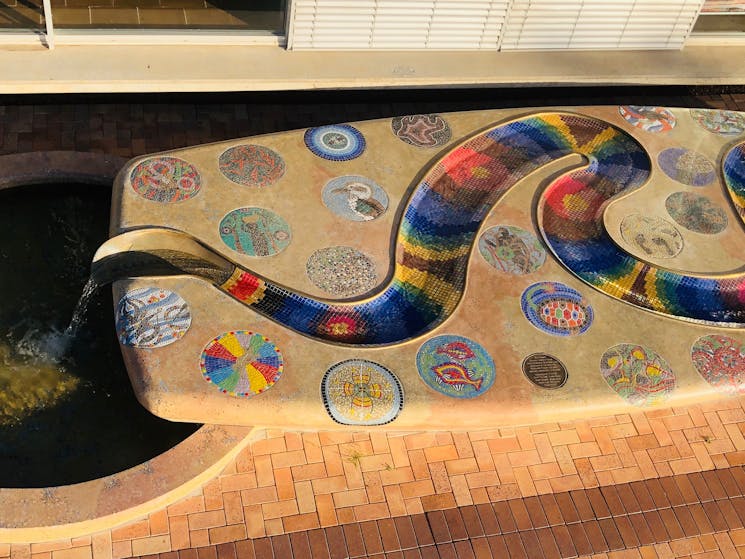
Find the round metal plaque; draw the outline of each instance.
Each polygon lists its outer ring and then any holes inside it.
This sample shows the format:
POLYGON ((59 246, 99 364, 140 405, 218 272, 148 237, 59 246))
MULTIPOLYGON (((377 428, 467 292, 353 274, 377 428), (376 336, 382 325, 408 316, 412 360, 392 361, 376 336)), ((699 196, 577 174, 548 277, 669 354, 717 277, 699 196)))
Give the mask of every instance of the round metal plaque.
POLYGON ((556 358, 550 355, 543 353, 536 353, 530 355, 523 360, 522 369, 526 377, 535 385, 547 389, 556 389, 561 387, 566 383, 568 376, 566 367, 556 358))

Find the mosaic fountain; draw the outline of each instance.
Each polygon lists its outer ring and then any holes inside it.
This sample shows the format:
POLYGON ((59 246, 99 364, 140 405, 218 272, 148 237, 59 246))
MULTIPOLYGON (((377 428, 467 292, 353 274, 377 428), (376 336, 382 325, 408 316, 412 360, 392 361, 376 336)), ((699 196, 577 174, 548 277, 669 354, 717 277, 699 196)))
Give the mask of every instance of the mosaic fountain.
POLYGON ((94 256, 93 279, 114 282, 117 334, 139 402, 156 415, 176 421, 314 429, 369 426, 394 429, 470 429, 614 413, 653 406, 676 406, 745 391, 745 245, 741 217, 745 215, 745 114, 726 111, 625 106, 430 114, 320 127, 176 150, 134 159, 118 174, 109 239, 94 256))

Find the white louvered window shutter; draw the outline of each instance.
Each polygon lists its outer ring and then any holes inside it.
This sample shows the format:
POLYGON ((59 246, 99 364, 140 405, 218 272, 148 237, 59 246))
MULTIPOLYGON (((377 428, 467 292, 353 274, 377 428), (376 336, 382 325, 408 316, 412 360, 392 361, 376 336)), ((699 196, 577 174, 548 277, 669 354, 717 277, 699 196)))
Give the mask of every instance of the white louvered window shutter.
POLYGON ((390 49, 402 50, 421 49, 497 49, 510 0, 294 0, 288 39, 288 49, 390 49))
POLYGON ((680 49, 691 30, 704 0, 578 0, 561 2, 554 0, 514 0, 506 22, 502 42, 502 50, 617 49, 680 49))

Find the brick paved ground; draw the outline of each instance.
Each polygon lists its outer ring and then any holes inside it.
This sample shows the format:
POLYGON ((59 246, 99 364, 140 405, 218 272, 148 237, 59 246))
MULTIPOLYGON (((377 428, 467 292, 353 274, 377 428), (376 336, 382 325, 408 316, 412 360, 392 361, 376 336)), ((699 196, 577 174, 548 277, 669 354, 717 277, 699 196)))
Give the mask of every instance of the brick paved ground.
MULTIPOLYGON (((536 559, 587 557, 614 559, 686 558, 745 558, 745 397, 704 406, 664 409, 579 421, 474 432, 386 434, 372 432, 304 433, 269 431, 243 451, 225 471, 191 496, 134 523, 85 537, 38 544, 0 546, 0 557, 44 559, 120 558, 160 554, 160 558, 288 558, 293 557, 460 558, 502 557, 536 559)), ((411 113, 519 106, 625 103, 745 109, 745 87, 718 90, 677 88, 629 89, 386 92, 183 97, 0 99, 0 153, 63 149, 112 153, 127 157, 164 149, 319 124, 411 113)))

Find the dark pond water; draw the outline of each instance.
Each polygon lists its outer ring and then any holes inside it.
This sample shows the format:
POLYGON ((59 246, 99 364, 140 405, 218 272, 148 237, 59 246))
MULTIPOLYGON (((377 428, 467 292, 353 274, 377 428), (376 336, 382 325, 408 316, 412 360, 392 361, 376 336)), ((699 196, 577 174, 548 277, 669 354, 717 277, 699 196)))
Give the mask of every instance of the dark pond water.
POLYGON ((167 422, 148 413, 135 399, 116 340, 110 286, 102 287, 90 298, 84 320, 73 339, 64 334, 88 277, 91 259, 97 247, 107 239, 110 193, 107 187, 75 185, 40 185, 0 191, 0 487, 45 487, 85 481, 121 471, 153 458, 193 433, 200 426, 167 422))

